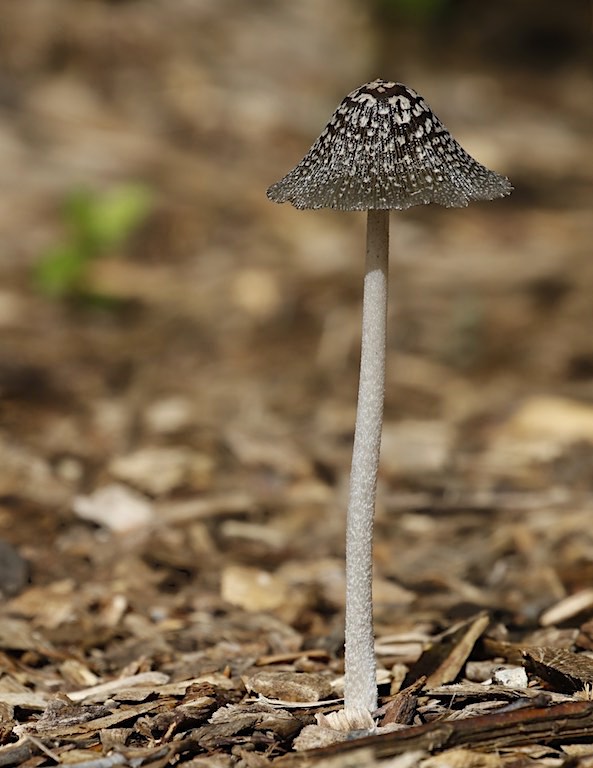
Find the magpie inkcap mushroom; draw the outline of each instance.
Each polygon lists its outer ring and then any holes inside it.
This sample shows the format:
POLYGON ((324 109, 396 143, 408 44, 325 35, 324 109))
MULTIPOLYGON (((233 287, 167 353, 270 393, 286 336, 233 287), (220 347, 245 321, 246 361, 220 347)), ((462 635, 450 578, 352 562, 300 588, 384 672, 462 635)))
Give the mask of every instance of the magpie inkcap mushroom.
POLYGON ((389 211, 433 202, 446 207, 463 207, 473 200, 490 200, 508 195, 513 189, 508 179, 481 165, 460 146, 417 93, 401 83, 376 80, 357 89, 345 97, 303 160, 287 175, 268 189, 267 196, 276 203, 289 202, 299 209, 367 210, 367 242, 363 296, 361 362, 347 517, 346 558, 345 697, 344 710, 328 716, 329 725, 343 731, 371 730, 374 726, 372 715, 377 705, 377 692, 372 609, 372 536, 384 404, 389 233, 389 211))
POLYGON ((464 207, 472 200, 488 200, 508 195, 513 189, 508 179, 486 168, 470 156, 451 135, 420 95, 403 84, 376 80, 358 88, 344 98, 326 127, 301 162, 281 180, 268 189, 268 197, 275 202, 289 202, 299 209, 333 208, 343 210, 365 210, 406 209, 412 206, 434 202, 447 207, 464 207))

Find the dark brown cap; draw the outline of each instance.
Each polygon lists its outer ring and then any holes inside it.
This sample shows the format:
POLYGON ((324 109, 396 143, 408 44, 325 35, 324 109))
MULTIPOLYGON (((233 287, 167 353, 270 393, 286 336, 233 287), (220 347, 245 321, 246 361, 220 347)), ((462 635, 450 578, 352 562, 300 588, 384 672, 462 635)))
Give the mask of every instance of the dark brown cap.
POLYGON ((434 202, 447 207, 464 207, 472 200, 488 200, 508 195, 513 189, 506 177, 499 175, 474 160, 453 138, 423 99, 415 91, 399 83, 376 80, 357 89, 343 99, 324 130, 300 163, 281 180, 268 189, 267 196, 276 203, 289 202, 299 209, 324 207, 344 210, 403 209, 416 205, 434 202))

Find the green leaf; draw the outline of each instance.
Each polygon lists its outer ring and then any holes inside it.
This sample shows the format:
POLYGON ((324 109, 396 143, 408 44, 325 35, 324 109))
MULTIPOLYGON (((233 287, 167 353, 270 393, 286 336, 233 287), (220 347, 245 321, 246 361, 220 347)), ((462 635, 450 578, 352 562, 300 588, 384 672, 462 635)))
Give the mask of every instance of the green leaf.
POLYGON ((55 297, 64 297, 85 293, 88 287, 85 283, 89 262, 124 242, 145 219, 150 211, 152 199, 148 188, 134 184, 129 184, 100 195, 89 190, 79 189, 72 192, 65 201, 63 212, 67 233, 62 243, 58 243, 43 254, 34 271, 34 281, 42 292, 55 297))
POLYGON ((135 185, 128 185, 114 190, 95 200, 91 208, 89 222, 91 235, 98 248, 103 249, 111 248, 123 242, 142 222, 149 212, 151 205, 151 196, 146 188, 135 185))
POLYGON ((67 243, 52 247, 37 264, 34 270, 34 281, 43 293, 56 297, 62 297, 77 292, 82 286, 87 263, 91 257, 90 253, 80 248, 76 243, 67 243))

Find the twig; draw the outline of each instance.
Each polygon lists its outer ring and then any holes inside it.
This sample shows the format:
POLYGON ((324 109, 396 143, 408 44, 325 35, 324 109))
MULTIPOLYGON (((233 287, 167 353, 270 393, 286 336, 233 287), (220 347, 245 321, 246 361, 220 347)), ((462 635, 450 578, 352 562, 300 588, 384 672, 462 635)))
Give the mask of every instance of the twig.
POLYGON ((593 703, 589 701, 576 701, 542 708, 530 707, 505 713, 498 713, 451 721, 440 721, 383 734, 379 734, 344 742, 305 752, 299 755, 288 755, 280 759, 279 763, 316 761, 320 758, 358 749, 370 748, 377 759, 386 758, 414 750, 425 750, 432 752, 458 747, 465 747, 487 751, 492 751, 507 747, 520 746, 537 743, 547 744, 561 740, 566 741, 591 735, 593 727, 593 703))

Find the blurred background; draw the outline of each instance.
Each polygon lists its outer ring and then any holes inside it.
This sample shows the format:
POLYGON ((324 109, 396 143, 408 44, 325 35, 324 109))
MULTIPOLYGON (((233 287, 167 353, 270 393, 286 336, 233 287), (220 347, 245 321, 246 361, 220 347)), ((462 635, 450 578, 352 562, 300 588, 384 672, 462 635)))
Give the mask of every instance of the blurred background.
MULTIPOLYGON (((97 564, 96 529, 80 522, 84 498, 97 527, 107 526, 95 493, 114 482, 187 527, 150 540, 150 556, 177 586, 182 572, 217 586, 219 565, 230 551, 234 562, 273 565, 294 557, 342 556, 341 530, 356 401, 365 216, 328 211, 302 212, 267 201, 265 190, 301 159, 345 94, 375 77, 402 81, 420 92, 460 143, 478 160, 511 178, 516 191, 507 199, 451 211, 429 206, 392 214, 391 304, 385 437, 378 516, 385 535, 378 552, 379 573, 410 582, 420 556, 418 531, 427 543, 429 524, 409 516, 407 554, 395 565, 390 532, 409 492, 420 506, 465 493, 563 490, 588 499, 593 484, 593 143, 592 8, 589 0, 478 3, 463 0, 47 0, 4 1, 0 11, 0 399, 0 532, 25 554, 39 583, 75 573, 87 579, 97 564), (207 525, 171 506, 191 499, 219 500, 218 519, 207 525)), ((473 580, 484 577, 492 561, 474 565, 473 580)), ((582 558, 592 557, 593 543, 581 538, 582 558)))

